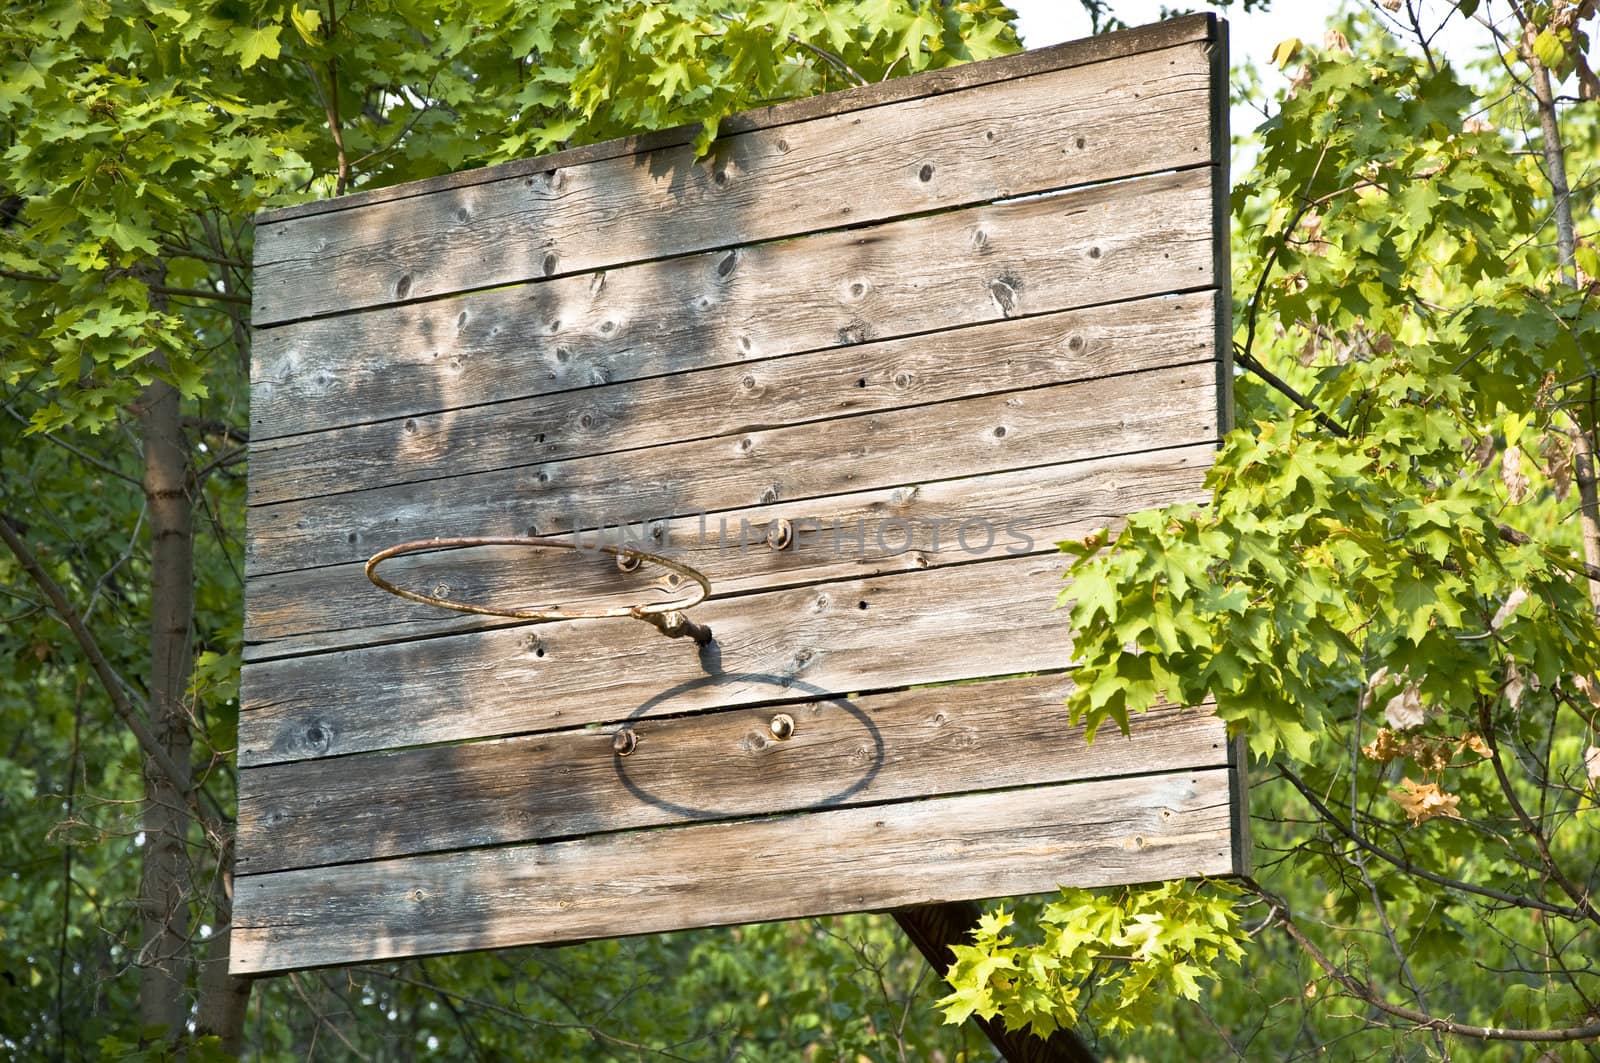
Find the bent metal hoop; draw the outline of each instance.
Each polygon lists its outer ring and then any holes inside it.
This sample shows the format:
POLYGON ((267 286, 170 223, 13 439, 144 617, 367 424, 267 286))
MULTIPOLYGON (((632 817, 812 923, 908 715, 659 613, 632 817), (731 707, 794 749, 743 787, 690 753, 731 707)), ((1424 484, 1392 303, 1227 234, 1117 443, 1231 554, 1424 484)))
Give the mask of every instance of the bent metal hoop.
POLYGON ((674 560, 625 546, 600 543, 589 544, 540 536, 518 537, 475 537, 433 538, 402 543, 377 552, 368 559, 363 570, 370 581, 380 589, 404 599, 465 613, 545 622, 580 619, 632 618, 644 621, 669 637, 689 637, 702 647, 713 639, 710 627, 691 622, 683 611, 704 601, 712 589, 708 578, 695 568, 674 560), (696 584, 692 591, 671 601, 591 609, 558 607, 510 610, 454 600, 401 588, 378 574, 378 565, 395 557, 427 551, 444 550, 481 546, 519 546, 605 553, 616 557, 619 568, 630 571, 644 561, 659 566, 696 584))

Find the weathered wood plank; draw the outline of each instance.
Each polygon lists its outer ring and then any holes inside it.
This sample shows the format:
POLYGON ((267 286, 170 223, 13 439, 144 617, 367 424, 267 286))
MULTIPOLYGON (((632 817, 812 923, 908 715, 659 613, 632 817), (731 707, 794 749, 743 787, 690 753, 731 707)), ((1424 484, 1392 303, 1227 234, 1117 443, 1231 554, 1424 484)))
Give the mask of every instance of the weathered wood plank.
POLYGON ((265 441, 250 449, 250 503, 263 504, 732 434, 745 431, 1194 362, 1212 357, 1216 292, 1209 291, 1002 321, 936 333, 446 411, 265 441))
POLYGON ((1070 663, 1070 637, 1063 615, 1051 610, 1066 562, 1060 554, 1005 559, 716 600, 694 608, 693 619, 711 625, 716 641, 699 652, 686 640, 668 640, 644 623, 625 619, 568 621, 479 632, 245 665, 237 761, 243 766, 574 727, 626 718, 665 715, 663 692, 672 691, 670 711, 675 714, 805 697, 1063 668, 1070 663))
MULTIPOLYGON (((1220 21, 1214 14, 1204 13, 1036 49, 978 63, 963 64, 836 92, 749 110, 724 119, 718 134, 722 137, 881 106, 915 98, 929 97, 1072 67, 1105 62, 1194 42, 1215 40, 1220 21)), ((690 144, 699 131, 699 125, 687 125, 636 136, 584 145, 541 156, 424 179, 266 211, 256 217, 257 226, 267 226, 295 218, 327 214, 525 176, 601 160, 690 144)))
MULTIPOLYGON (((1170 503, 1205 500, 1204 477, 1215 455, 1214 444, 1204 444, 956 480, 929 482, 729 512, 714 518, 687 517, 587 535, 617 542, 626 534, 707 574, 717 596, 965 563, 977 558, 1054 551, 1054 543, 1121 523, 1122 515, 1170 503), (777 552, 762 545, 769 527, 783 518, 801 528, 793 545, 777 552)), ((361 562, 249 578, 245 618, 245 659, 249 661, 507 625, 515 621, 448 612, 382 594, 366 579, 361 562)), ((674 590, 654 567, 623 577, 611 564, 560 553, 503 546, 405 555, 386 564, 383 573, 404 588, 443 590, 461 600, 523 610, 556 600, 583 606, 610 605, 674 590)))
POLYGON ((1081 727, 1068 727, 1062 702, 1072 686, 1064 674, 848 697, 820 698, 796 704, 612 723, 606 727, 344 758, 335 769, 322 760, 245 769, 240 776, 237 871, 242 874, 666 825, 1181 769, 1226 766, 1231 755, 1224 726, 1208 710, 1162 709, 1140 717, 1127 738, 1110 731, 1086 745, 1081 727), (611 742, 619 726, 637 735, 637 747, 627 758, 614 755, 611 742), (792 737, 778 742, 769 726, 778 710, 795 721, 792 737))
POLYGON ((235 882, 231 971, 241 974, 423 954, 574 940, 1053 890, 1059 882, 1089 888, 1229 871, 1228 771, 1217 769, 1080 783, 678 828, 240 877, 235 882))
POLYGON ((247 571, 252 575, 356 561, 396 543, 440 536, 550 534, 586 527, 585 514, 615 514, 632 521, 654 520, 891 486, 911 469, 932 480, 1218 439, 1215 364, 1207 363, 1110 378, 684 443, 256 507, 250 511, 247 571))
POLYGON ((253 345, 251 438, 255 440, 556 392, 1047 312, 1216 286, 1211 233, 1192 222, 1210 210, 1214 166, 1050 196, 752 246, 256 331, 253 345))
POLYGON ((461 290, 565 275, 1173 169, 1212 163, 1209 129, 1209 67, 1202 42, 1158 52, 979 87, 968 91, 734 136, 720 143, 712 157, 699 163, 688 146, 607 160, 351 211, 260 226, 256 232, 252 320, 258 327, 313 316, 452 294, 461 290), (1140 136, 1125 135, 1136 120, 1140 136))

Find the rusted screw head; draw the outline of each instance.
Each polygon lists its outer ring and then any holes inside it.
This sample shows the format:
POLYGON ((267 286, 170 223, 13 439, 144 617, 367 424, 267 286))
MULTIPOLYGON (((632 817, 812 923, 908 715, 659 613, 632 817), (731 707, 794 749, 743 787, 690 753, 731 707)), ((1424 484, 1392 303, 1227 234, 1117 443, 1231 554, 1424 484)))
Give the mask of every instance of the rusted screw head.
POLYGON ((789 739, 795 731, 795 722, 791 715, 780 713, 774 716, 770 724, 770 730, 774 738, 781 741, 789 739))
POLYGON ((631 754, 637 746, 637 735, 631 728, 623 728, 614 733, 612 740, 612 749, 616 755, 625 757, 631 754))
POLYGON ((642 560, 637 556, 633 554, 623 553, 619 553, 616 558, 616 566, 619 571, 626 573, 635 571, 641 566, 642 560))
POLYGON ((770 523, 767 531, 766 538, 770 548, 774 550, 783 550, 792 545, 794 536, 791 520, 781 518, 770 523))

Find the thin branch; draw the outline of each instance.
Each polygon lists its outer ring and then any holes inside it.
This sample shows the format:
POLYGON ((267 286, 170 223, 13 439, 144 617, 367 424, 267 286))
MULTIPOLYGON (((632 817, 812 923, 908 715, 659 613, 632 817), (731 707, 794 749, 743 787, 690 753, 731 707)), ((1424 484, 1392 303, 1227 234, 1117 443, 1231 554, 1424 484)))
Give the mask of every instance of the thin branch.
POLYGON ((1569 878, 1554 860, 1542 827, 1532 819, 1515 793, 1513 785, 1505 770, 1498 743, 1489 713, 1489 703, 1483 700, 1479 707, 1479 726, 1490 751, 1490 760, 1501 789, 1518 821, 1533 841, 1547 873, 1573 901, 1585 918, 1600 925, 1600 913, 1591 900, 1587 890, 1581 888, 1569 878))
POLYGON ((161 253, 168 257, 185 258, 206 262, 238 269, 251 269, 250 263, 237 259, 193 249, 191 247, 167 244, 161 247, 161 253))
MULTIPOLYGON (((1351 862, 1355 864, 1371 896, 1380 926, 1395 958, 1402 978, 1410 989, 1419 1009, 1426 1012, 1430 1010, 1423 989, 1417 980, 1404 950, 1398 940, 1378 886, 1368 870, 1365 853, 1354 856, 1351 862)), ((1433 1038, 1441 1059, 1448 1061, 1451 1057, 1439 1030, 1432 1030, 1433 1038)))
MULTIPOLYGON (((590 1023, 581 1021, 561 1022, 536 1018, 491 1002, 471 997, 426 981, 414 979, 394 971, 371 967, 354 968, 372 975, 442 995, 447 995, 476 1010, 509 1018, 529 1027, 582 1032, 597 1041, 640 1052, 689 1063, 688 1057, 679 1056, 668 1050, 628 1040, 608 1033, 590 1023)), ((576 1016, 574 1009, 557 995, 544 987, 551 997, 576 1016)))
POLYGON ((1296 788, 1323 820, 1361 848, 1408 874, 1448 889, 1473 894, 1515 906, 1536 909, 1576 921, 1585 917, 1580 909, 1552 903, 1535 897, 1518 895, 1446 877, 1417 866, 1407 859, 1381 848, 1364 837, 1337 817, 1298 776, 1284 767, 1279 774, 1296 788))
POLYGON ((843 59, 800 38, 791 32, 788 37, 791 42, 812 53, 843 74, 854 80, 857 85, 863 86, 869 83, 866 78, 847 63, 843 59))
MULTIPOLYGON (((40 432, 44 438, 71 453, 88 464, 110 475, 142 489, 142 484, 140 480, 118 469, 101 459, 94 456, 48 432, 40 432)), ((25 426, 29 425, 28 419, 7 403, 4 408, 14 419, 25 426)))
MULTIPOLYGON (((350 167, 342 134, 342 121, 340 110, 337 57, 330 55, 327 61, 329 89, 323 98, 328 127, 337 152, 337 175, 335 195, 343 195, 348 187, 350 175, 350 167)), ((325 40, 331 42, 338 26, 333 0, 327 0, 327 19, 324 31, 325 40)))
POLYGON ((141 717, 128 685, 116 672, 56 581, 45 570, 23 539, 19 527, 8 514, 0 512, 0 537, 30 577, 50 602, 60 620, 68 627, 106 690, 116 713, 134 734, 142 750, 177 787, 187 776, 173 760, 141 717))
MULTIPOLYGON (((1600 581, 1600 567, 1589 563, 1571 558, 1548 546, 1543 546, 1540 550, 1551 563, 1569 572, 1584 576, 1591 580, 1600 581)), ((1505 524, 1498 524, 1496 530, 1499 538, 1513 545, 1527 545, 1533 541, 1530 536, 1505 524)))
POLYGON ((190 289, 170 288, 162 286, 151 286, 147 289, 152 293, 159 295, 249 305, 251 301, 250 297, 235 293, 201 289, 190 289))
POLYGON ((62 278, 56 274, 49 274, 43 275, 20 272, 8 269, 0 268, 0 277, 21 282, 58 283, 62 278))
POLYGON ((1288 398, 1304 411, 1312 413, 1317 423, 1332 434, 1340 438, 1349 438, 1349 432, 1315 406, 1311 401, 1245 351, 1236 346, 1235 353, 1236 363, 1259 376, 1270 386, 1288 398))
MULTIPOLYGON (((386 154, 394 150, 414 127, 421 118, 434 109, 436 103, 430 98, 423 95, 423 106, 415 109, 402 127, 386 145, 374 149, 351 161, 350 166, 356 169, 370 160, 386 154)), ((431 80, 427 90, 430 94, 433 90, 431 80)))
POLYGON ((193 429, 203 434, 221 436, 237 443, 247 443, 250 439, 247 431, 219 420, 210 420, 186 415, 181 421, 183 427, 193 429))
MULTIPOLYGON (((1286 225, 1280 238, 1273 243, 1263 267, 1250 301, 1245 342, 1242 346, 1242 357, 1251 359, 1261 303, 1265 288, 1275 267, 1278 256, 1288 237, 1300 223, 1314 202, 1302 194, 1300 207, 1286 225)), ((1308 190, 1317 177, 1326 158, 1330 146, 1325 141, 1318 158, 1306 183, 1308 190)))
POLYGON ((203 482, 210 474, 244 459, 248 451, 248 445, 241 445, 219 456, 201 468, 196 474, 195 478, 197 482, 203 482))
POLYGON ((1549 1043, 1582 1041, 1600 1037, 1600 1023, 1554 1029, 1517 1029, 1479 1026, 1457 1022, 1389 1002, 1375 983, 1360 981, 1353 975, 1333 963, 1298 927, 1284 901, 1268 892, 1252 879, 1245 883, 1270 906, 1274 923, 1282 928, 1311 958, 1324 973, 1353 997, 1386 1014, 1413 1024, 1419 1028, 1486 1041, 1505 1041, 1527 1043, 1549 1043))
POLYGON ((1430 48, 1430 37, 1426 34, 1421 25, 1420 11, 1415 0, 1406 0, 1406 10, 1415 36, 1431 72, 1436 74, 1439 68, 1430 48))
POLYGON ((290 972, 289 980, 316 1020, 318 1029, 326 1025, 351 1054, 355 1058, 370 1063, 370 1058, 358 1050, 355 1046, 330 1018, 319 1010, 298 980, 296 973, 290 972))

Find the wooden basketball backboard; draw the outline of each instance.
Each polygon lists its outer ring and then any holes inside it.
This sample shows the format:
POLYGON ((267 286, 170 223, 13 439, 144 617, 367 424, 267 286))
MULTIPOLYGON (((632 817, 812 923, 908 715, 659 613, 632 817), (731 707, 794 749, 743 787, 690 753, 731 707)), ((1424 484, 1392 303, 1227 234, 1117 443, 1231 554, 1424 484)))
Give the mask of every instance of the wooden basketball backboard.
MULTIPOLYGON (((897 906, 1243 870, 1234 818, 1243 785, 1222 726, 1205 708, 1157 711, 1087 746, 1060 706, 1072 677, 1069 631, 1053 605, 1065 566, 1054 545, 1150 506, 1205 498, 1203 479, 1229 415, 1225 25, 1203 15, 748 113, 729 120, 709 159, 695 160, 686 131, 668 132, 278 211, 257 220, 246 628, 232 970, 245 973, 897 906), (380 593, 362 572, 372 554, 406 540, 458 536, 616 536, 623 533, 708 575, 713 597, 692 611, 715 635, 704 648, 628 619, 536 624, 443 611, 380 593)), ((610 556, 501 546, 407 554, 384 569, 395 582, 434 596, 514 608, 662 600, 681 589, 655 566, 622 573, 610 556)))

